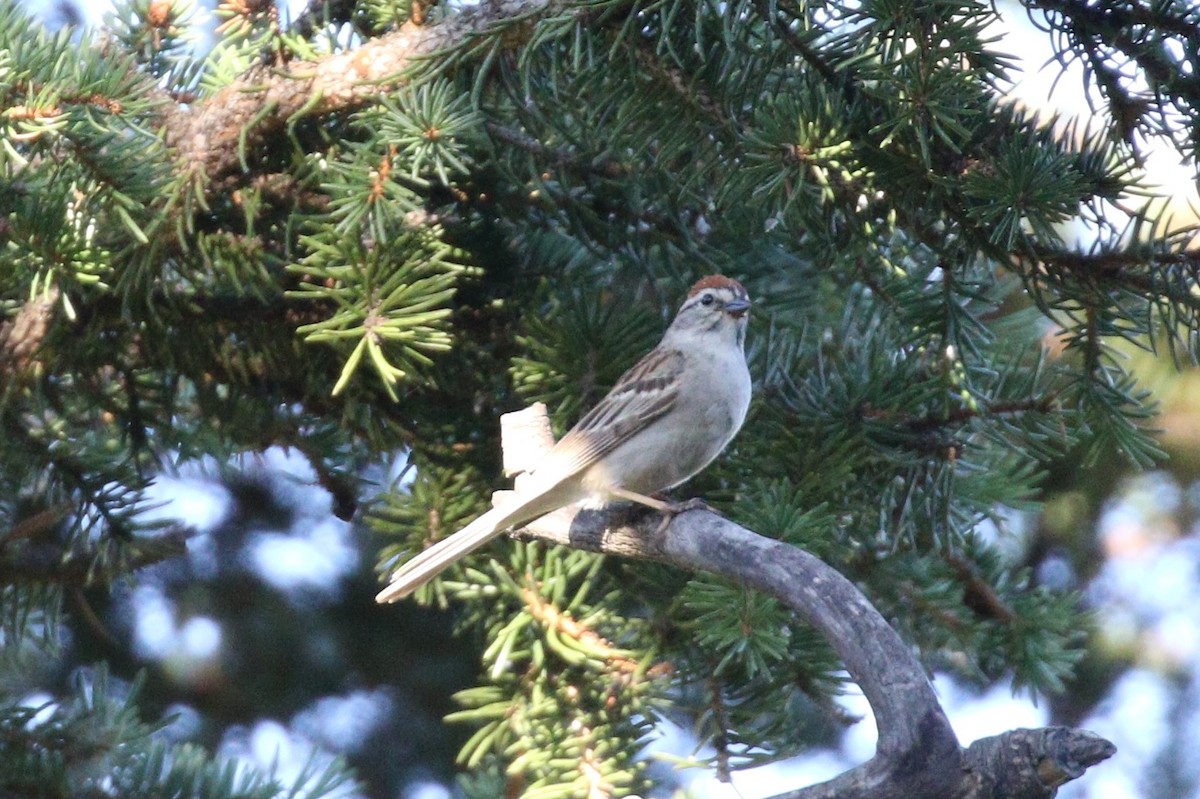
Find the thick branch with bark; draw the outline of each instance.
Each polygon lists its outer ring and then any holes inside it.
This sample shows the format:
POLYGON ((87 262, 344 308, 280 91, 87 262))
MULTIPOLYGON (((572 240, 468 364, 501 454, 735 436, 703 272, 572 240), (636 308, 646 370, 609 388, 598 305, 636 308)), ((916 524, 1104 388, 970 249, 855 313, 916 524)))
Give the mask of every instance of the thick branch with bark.
MULTIPOLYGON (((908 646, 853 583, 811 553, 755 533, 707 510, 691 510, 678 514, 661 530, 659 515, 643 508, 618 507, 599 510, 566 509, 542 518, 518 534, 599 553, 655 560, 685 569, 707 571, 774 596, 806 620, 828 640, 871 705, 880 735, 873 759, 824 783, 780 795, 777 799, 982 799, 999 796, 1009 799, 1051 798, 1059 786, 1115 753, 1114 745, 1091 732, 1061 727, 1014 730, 961 748, 921 665, 908 646)), ((506 464, 530 463, 549 443, 544 406, 538 404, 501 424, 506 464)))

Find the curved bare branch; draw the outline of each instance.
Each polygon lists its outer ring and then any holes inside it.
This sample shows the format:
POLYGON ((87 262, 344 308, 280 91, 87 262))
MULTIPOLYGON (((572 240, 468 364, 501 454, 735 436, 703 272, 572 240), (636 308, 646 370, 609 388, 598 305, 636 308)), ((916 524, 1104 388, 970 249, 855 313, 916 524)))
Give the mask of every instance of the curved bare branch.
MULTIPOLYGON (((777 799, 982 799, 994 796, 1035 799, 1052 797, 1059 786, 1116 752, 1112 743, 1090 732, 1065 728, 1012 731, 976 742, 967 749, 961 748, 920 663, 908 646, 856 586, 819 558, 788 544, 764 537, 708 510, 689 510, 672 517, 664 528, 659 514, 640 507, 619 506, 600 510, 564 509, 535 522, 517 534, 605 554, 651 559, 686 569, 707 571, 774 596, 804 618, 828 640, 871 705, 880 734, 874 758, 825 783, 780 795, 777 799)), ((524 424, 502 423, 503 447, 527 463, 531 453, 547 446, 548 426, 533 424, 526 418, 524 424)), ((545 407, 537 405, 511 416, 544 416, 545 407)))

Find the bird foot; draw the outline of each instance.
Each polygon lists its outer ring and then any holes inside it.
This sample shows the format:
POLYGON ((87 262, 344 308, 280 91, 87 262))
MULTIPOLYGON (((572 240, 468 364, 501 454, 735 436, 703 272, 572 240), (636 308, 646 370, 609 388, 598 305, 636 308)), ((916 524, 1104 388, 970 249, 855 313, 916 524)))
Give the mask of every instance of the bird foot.
POLYGON ((679 502, 666 502, 664 512, 674 516, 688 511, 699 510, 704 510, 719 515, 725 515, 700 498, 692 498, 679 502))
POLYGON ((661 510, 662 518, 654 534, 655 539, 662 535, 676 516, 689 511, 701 510, 724 516, 718 511, 700 498, 692 498, 681 502, 664 502, 661 510))
POLYGON ((694 498, 679 502, 666 501, 657 497, 650 497, 622 489, 614 489, 611 493, 615 497, 643 505, 659 512, 663 518, 655 532, 656 537, 665 531, 675 516, 688 511, 697 510, 703 510, 721 515, 718 511, 699 498, 694 498))

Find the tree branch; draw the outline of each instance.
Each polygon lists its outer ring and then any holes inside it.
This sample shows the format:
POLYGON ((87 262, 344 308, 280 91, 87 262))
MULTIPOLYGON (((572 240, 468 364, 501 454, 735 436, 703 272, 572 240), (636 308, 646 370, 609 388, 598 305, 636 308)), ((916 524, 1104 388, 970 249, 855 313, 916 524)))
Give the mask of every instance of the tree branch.
POLYGON ((125 546, 120 558, 97 562, 97 549, 68 550, 59 540, 49 540, 43 535, 31 536, 19 522, 6 534, 0 537, 0 585, 17 584, 52 583, 78 587, 109 583, 126 574, 157 563, 182 556, 186 553, 186 543, 193 533, 191 529, 176 525, 156 535, 138 536, 132 546, 125 546))
MULTIPOLYGON (((1133 145, 1137 128, 1150 127, 1152 133, 1169 136, 1181 146, 1189 142, 1193 150, 1199 141, 1194 122, 1200 107, 1200 79, 1188 67, 1194 66, 1194 55, 1177 60, 1171 50, 1172 39, 1195 41, 1200 32, 1193 12, 1185 5, 1146 3, 1090 3, 1083 0, 1024 0, 1028 12, 1041 11, 1045 21, 1036 25, 1061 32, 1086 68, 1091 70, 1110 104, 1113 118, 1122 137, 1133 145), (1153 111, 1158 120, 1148 127, 1144 120, 1153 111), (1175 112, 1188 119, 1182 124, 1172 117, 1175 112), (1131 63, 1141 75, 1127 75, 1131 63), (1139 88, 1143 81, 1149 86, 1144 90, 1139 88)), ((1064 69, 1069 60, 1068 55, 1057 58, 1064 69)))
POLYGON ((170 105, 164 120, 167 142, 181 154, 185 167, 214 185, 241 171, 245 152, 255 152, 284 132, 296 118, 356 110, 405 81, 407 72, 428 57, 455 48, 503 23, 514 24, 558 8, 558 0, 496 0, 473 7, 460 9, 442 19, 422 25, 407 23, 394 32, 367 41, 355 49, 311 62, 293 62, 280 66, 262 65, 248 71, 208 99, 190 106, 170 105))
MULTIPOLYGON (((707 571, 776 597, 806 620, 828 640, 871 705, 880 732, 875 757, 825 783, 780 795, 777 799, 906 799, 916 796, 926 799, 972 799, 999 796, 1015 799, 1052 797, 1058 786, 1116 752, 1111 743, 1091 733, 1063 728, 1012 731, 961 748, 918 659, 890 625, 851 582, 814 555, 787 544, 766 538, 712 512, 695 509, 678 514, 661 530, 659 515, 640 507, 619 506, 600 510, 564 509, 538 520, 517 534, 594 552, 654 560, 686 569, 707 571)), ((537 425, 502 425, 504 449, 528 450, 546 447, 537 425)), ((533 416, 546 413, 543 405, 518 413, 533 416)))
POLYGON ((587 159, 580 155, 565 148, 558 148, 547 145, 520 130, 505 126, 488 120, 484 125, 489 134, 498 141, 518 148, 559 168, 567 168, 583 173, 591 172, 606 178, 617 179, 628 177, 632 171, 631 166, 614 159, 606 158, 587 159))

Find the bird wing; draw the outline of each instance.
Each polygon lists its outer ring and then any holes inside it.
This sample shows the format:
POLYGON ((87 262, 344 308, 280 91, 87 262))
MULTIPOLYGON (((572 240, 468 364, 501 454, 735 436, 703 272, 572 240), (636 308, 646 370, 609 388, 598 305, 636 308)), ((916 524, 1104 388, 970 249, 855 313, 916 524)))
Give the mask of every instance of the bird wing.
POLYGON ((649 353, 622 376, 608 394, 571 429, 553 448, 535 474, 552 475, 559 479, 575 474, 589 467, 670 409, 676 401, 684 360, 682 353, 673 349, 658 348, 649 353))

